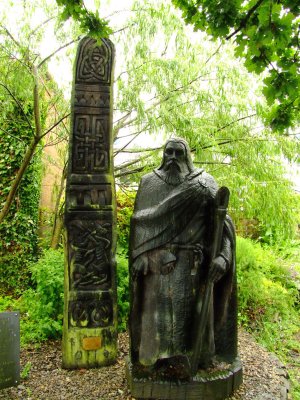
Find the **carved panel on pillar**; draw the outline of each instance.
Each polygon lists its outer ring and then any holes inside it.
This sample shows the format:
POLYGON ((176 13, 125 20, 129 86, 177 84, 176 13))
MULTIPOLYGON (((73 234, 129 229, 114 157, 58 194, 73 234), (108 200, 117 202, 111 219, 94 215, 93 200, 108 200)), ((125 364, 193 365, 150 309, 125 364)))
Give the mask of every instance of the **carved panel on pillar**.
POLYGON ((115 361, 117 349, 116 276, 115 269, 116 225, 115 212, 115 192, 113 172, 112 149, 112 81, 114 57, 114 48, 109 39, 102 39, 100 46, 94 39, 86 37, 80 42, 77 53, 72 98, 71 129, 69 155, 69 168, 67 180, 65 218, 66 233, 65 300, 63 340, 63 366, 67 368, 85 368, 106 365, 115 361))

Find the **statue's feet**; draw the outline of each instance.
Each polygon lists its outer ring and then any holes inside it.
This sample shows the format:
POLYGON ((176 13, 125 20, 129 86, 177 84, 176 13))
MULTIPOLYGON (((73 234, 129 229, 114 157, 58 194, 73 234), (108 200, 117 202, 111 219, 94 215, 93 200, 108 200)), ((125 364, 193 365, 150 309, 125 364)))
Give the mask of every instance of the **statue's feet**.
POLYGON ((154 376, 155 372, 155 368, 154 365, 144 365, 140 363, 135 363, 133 366, 133 372, 134 376, 141 378, 154 376))
POLYGON ((198 365, 198 369, 206 370, 212 368, 214 368, 215 365, 219 363, 218 362, 215 356, 212 356, 210 355, 206 357, 201 359, 198 365))
POLYGON ((189 380, 191 376, 191 371, 189 359, 183 355, 174 356, 169 358, 160 359, 156 362, 155 367, 156 374, 157 378, 165 380, 189 380))

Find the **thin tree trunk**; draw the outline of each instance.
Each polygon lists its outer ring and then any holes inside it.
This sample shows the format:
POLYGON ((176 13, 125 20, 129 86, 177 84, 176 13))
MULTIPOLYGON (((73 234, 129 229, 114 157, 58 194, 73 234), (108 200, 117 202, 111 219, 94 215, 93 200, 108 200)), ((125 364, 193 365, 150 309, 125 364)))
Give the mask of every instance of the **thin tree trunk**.
POLYGON ((8 194, 3 207, 0 213, 0 225, 4 219, 7 215, 14 199, 20 183, 26 171, 29 164, 33 157, 36 148, 39 142, 39 138, 34 137, 31 142, 25 154, 24 158, 20 167, 14 179, 10 190, 8 194))
POLYGON ((55 223, 52 235, 50 248, 51 247, 53 249, 57 249, 60 242, 61 234, 63 227, 63 214, 64 213, 60 212, 55 216, 55 223))
POLYGON ((26 171, 28 166, 34 155, 35 150, 38 144, 42 138, 42 133, 40 111, 39 96, 38 89, 39 91, 38 78, 38 70, 35 66, 33 68, 34 84, 33 92, 34 106, 35 134, 28 147, 23 160, 19 169, 14 179, 11 187, 6 199, 3 207, 0 213, 0 225, 4 219, 7 215, 14 199, 20 183, 26 171))
POLYGON ((65 187, 65 182, 67 171, 67 162, 64 167, 62 176, 61 177, 60 185, 59 190, 56 201, 54 213, 54 220, 50 247, 54 249, 58 247, 60 239, 61 232, 63 227, 63 213, 61 207, 60 208, 61 199, 63 195, 65 187))

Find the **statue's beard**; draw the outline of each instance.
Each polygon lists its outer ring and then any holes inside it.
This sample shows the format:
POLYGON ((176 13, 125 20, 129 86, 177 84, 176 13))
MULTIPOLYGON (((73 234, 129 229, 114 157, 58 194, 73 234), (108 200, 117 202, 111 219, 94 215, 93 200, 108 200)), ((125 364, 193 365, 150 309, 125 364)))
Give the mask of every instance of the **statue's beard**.
POLYGON ((175 161, 169 161, 166 165, 164 169, 165 171, 165 180, 167 184, 174 185, 174 186, 179 184, 183 182, 185 177, 185 176, 182 172, 180 165, 175 161))

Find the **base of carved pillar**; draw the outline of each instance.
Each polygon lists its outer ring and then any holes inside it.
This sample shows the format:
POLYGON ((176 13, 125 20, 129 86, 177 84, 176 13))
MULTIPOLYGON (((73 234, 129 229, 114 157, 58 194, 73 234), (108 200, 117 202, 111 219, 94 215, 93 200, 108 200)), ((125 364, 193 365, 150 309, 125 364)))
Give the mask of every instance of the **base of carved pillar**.
POLYGON ((232 394, 242 383, 242 365, 240 359, 237 357, 234 362, 222 370, 215 371, 199 370, 196 376, 189 381, 161 381, 149 378, 144 378, 140 379, 133 376, 132 364, 128 358, 126 361, 126 375, 129 388, 133 397, 140 399, 180 400, 221 400, 226 398, 232 394))
POLYGON ((117 333, 115 327, 113 328, 99 328, 93 329, 81 328, 65 329, 63 333, 62 350, 62 367, 66 369, 78 369, 85 368, 85 369, 102 367, 115 363, 117 358, 117 333))

